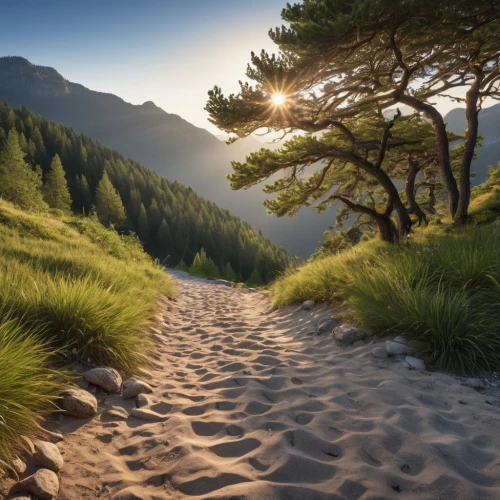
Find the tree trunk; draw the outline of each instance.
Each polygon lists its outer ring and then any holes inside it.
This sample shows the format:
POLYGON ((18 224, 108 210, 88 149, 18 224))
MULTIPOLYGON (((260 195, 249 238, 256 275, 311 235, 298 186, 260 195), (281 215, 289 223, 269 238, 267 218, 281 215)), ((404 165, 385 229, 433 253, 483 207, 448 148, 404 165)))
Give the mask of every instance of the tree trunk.
POLYGON ((397 100, 408 105, 417 111, 425 113, 431 120, 433 124, 435 132, 438 148, 438 163, 442 179, 448 192, 450 213, 454 218, 458 208, 459 194, 457 183, 452 171, 451 164, 449 146, 449 142, 445 124, 442 115, 432 106, 423 102, 412 96, 402 94, 397 96, 397 100))
POLYGON ((413 214, 417 216, 418 220, 418 225, 420 226, 422 222, 428 222, 425 214, 416 200, 416 187, 415 189, 416 178, 420 169, 419 165, 416 161, 409 160, 409 167, 407 179, 405 185, 405 192, 407 201, 409 206, 408 209, 409 214, 413 214))
POLYGON ((399 240, 398 232, 393 222, 389 216, 381 215, 375 218, 376 223, 382 240, 386 242, 393 243, 397 243, 399 240))
POLYGON ((466 135, 466 139, 460 169, 460 195, 458 203, 458 209, 454 219, 462 223, 467 219, 471 193, 471 184, 470 177, 471 165, 474 155, 475 147, 477 142, 479 121, 478 117, 479 113, 478 105, 481 83, 485 75, 477 70, 474 82, 466 94, 466 116, 468 128, 466 135))

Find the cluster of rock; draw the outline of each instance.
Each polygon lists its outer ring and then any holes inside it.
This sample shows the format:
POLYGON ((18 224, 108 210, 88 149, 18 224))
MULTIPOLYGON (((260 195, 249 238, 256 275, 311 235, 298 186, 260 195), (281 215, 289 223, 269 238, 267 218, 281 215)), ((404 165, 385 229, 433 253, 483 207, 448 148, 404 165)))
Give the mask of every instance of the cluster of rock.
MULTIPOLYGON (((377 346, 372 350, 372 357, 379 359, 389 359, 395 362, 400 362, 409 369, 418 370, 426 370, 425 362, 422 359, 415 357, 412 349, 407 343, 406 339, 401 336, 397 337, 377 346)), ((370 332, 348 324, 339 324, 339 321, 334 318, 326 318, 319 322, 316 331, 310 333, 318 335, 328 334, 335 338, 341 345, 348 346, 358 347, 365 344, 366 339, 371 336, 370 332)), ((309 300, 302 303, 301 309, 307 311, 311 310, 315 304, 314 300, 309 300)))
MULTIPOLYGON (((96 397, 90 392, 97 387, 110 394, 121 394, 123 399, 129 399, 136 398, 136 406, 129 415, 127 410, 120 406, 113 406, 105 411, 106 416, 114 419, 125 420, 132 416, 139 419, 150 421, 160 421, 165 420, 164 416, 146 408, 150 403, 146 395, 152 393, 152 387, 142 380, 130 379, 123 382, 121 376, 115 369, 108 367, 97 367, 83 372, 80 387, 67 389, 61 395, 60 406, 62 414, 81 419, 94 417, 98 410, 98 403, 96 397)), ((52 500, 58 497, 59 483, 57 474, 63 466, 63 458, 58 448, 54 443, 39 440, 33 441, 24 437, 29 452, 29 458, 38 468, 35 473, 19 481, 14 490, 16 494, 13 498, 20 500, 52 500)), ((27 464, 17 458, 12 465, 17 474, 21 475, 27 470, 27 464)), ((56 442, 64 439, 61 434, 46 432, 56 442)))

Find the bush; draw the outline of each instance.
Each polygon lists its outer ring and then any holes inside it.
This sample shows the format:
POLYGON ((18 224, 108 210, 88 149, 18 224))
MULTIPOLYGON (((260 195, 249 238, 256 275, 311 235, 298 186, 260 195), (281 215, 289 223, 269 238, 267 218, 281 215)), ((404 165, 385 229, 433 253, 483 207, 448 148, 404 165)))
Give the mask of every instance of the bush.
POLYGON ((486 226, 479 228, 466 227, 458 233, 432 237, 427 244, 422 241, 407 248, 379 244, 370 246, 364 243, 349 251, 308 264, 296 272, 282 278, 273 287, 275 304, 282 304, 312 299, 329 303, 344 302, 357 320, 377 334, 406 334, 416 342, 416 348, 427 355, 429 362, 440 368, 455 369, 465 372, 500 368, 500 316, 498 312, 500 305, 500 232, 498 226, 486 226))
POLYGON ((205 250, 202 248, 196 255, 192 264, 189 269, 189 273, 194 276, 220 278, 220 272, 218 268, 211 258, 207 257, 205 250))
POLYGON ((56 399, 66 378, 61 371, 56 372, 50 368, 49 359, 54 351, 40 340, 40 331, 21 327, 19 323, 11 320, 7 320, 0 324, 0 477, 6 473, 12 460, 22 452, 24 443, 21 436, 31 437, 40 434, 40 425, 42 417, 46 414, 54 410, 56 399))

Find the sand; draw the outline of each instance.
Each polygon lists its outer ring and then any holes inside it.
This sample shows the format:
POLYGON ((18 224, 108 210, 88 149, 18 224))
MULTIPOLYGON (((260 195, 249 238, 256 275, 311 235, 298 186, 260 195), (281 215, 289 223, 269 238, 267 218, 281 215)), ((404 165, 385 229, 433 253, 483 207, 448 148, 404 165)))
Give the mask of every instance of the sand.
MULTIPOLYGON (((454 500, 500 499, 500 408, 485 403, 485 396, 446 374, 411 371, 399 364, 371 357, 372 344, 355 347, 340 347, 327 335, 311 335, 318 321, 331 313, 324 305, 305 312, 296 306, 271 311, 269 296, 261 293, 248 293, 175 273, 181 299, 164 304, 151 378, 144 378, 153 388, 149 408, 162 416, 160 422, 149 422, 132 417, 125 421, 112 421, 101 413, 92 420, 78 421, 66 416, 57 429, 66 435, 64 442, 59 445, 65 459, 59 499, 66 500, 109 498, 120 500, 198 499, 255 500, 413 499, 454 500)), ((124 406, 130 412, 136 403, 97 392, 101 412, 112 405, 124 406)))

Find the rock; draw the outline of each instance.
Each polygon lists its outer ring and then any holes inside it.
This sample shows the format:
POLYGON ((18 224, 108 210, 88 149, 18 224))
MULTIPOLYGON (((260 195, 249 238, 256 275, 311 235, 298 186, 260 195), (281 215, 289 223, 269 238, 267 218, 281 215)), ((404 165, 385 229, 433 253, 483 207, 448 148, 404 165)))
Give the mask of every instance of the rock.
POLYGON ((27 467, 26 465, 21 459, 17 458, 12 461, 11 465, 14 471, 18 474, 23 474, 25 471, 27 467))
POLYGON ((98 367, 84 372, 83 375, 84 380, 101 388, 110 393, 119 393, 121 389, 122 379, 119 373, 115 369, 108 367, 98 367))
POLYGON ((330 333, 332 333, 334 329, 338 326, 338 321, 337 321, 333 319, 326 319, 319 323, 318 329, 317 330, 317 334, 330 333))
POLYGON ((89 384, 88 382, 84 380, 81 380, 77 382, 77 384, 78 386, 83 389, 88 390, 89 386, 89 384))
POLYGON ((136 398, 136 405, 138 408, 142 408, 150 405, 150 402, 148 398, 145 394, 139 394, 136 398))
POLYGON ((140 394, 148 394, 152 393, 152 389, 147 383, 140 380, 130 379, 124 383, 123 398, 128 399, 134 398, 140 394))
POLYGON ((67 391, 63 395, 63 399, 60 406, 69 415, 78 418, 88 418, 94 416, 97 412, 97 401, 95 397, 87 391, 80 389, 72 389, 67 391))
POLYGON ((360 340, 353 342, 352 346, 355 347, 359 347, 365 345, 364 341, 363 340, 360 340))
POLYGON ((303 302, 301 306, 301 309, 307 311, 311 309, 315 304, 315 301, 313 300, 308 300, 304 302, 303 302))
POLYGON ((129 416, 129 414, 126 410, 125 408, 118 406, 113 406, 104 413, 106 416, 121 420, 127 420, 129 416))
POLYGON ((394 341, 392 342, 396 342, 402 344, 407 345, 407 339, 402 336, 398 336, 392 340, 394 341))
POLYGON ((426 365, 424 361, 418 358, 417 358, 410 356, 406 356, 405 361, 405 362, 408 366, 410 369, 421 370, 426 370, 426 365))
POLYGON ((339 326, 334 329, 332 335, 337 339, 341 341, 347 345, 351 345, 357 341, 362 340, 368 336, 367 332, 363 330, 351 327, 350 325, 344 324, 339 326))
POLYGON ((482 380, 474 378, 468 378, 463 384, 463 385, 479 390, 485 389, 486 386, 482 380))
POLYGON ((386 359, 388 358, 388 354, 385 348, 383 347, 375 347, 372 351, 372 356, 376 358, 382 359, 386 359))
POLYGON ((46 469, 40 469, 32 475, 20 482, 19 486, 21 491, 25 491, 33 495, 40 500, 53 500, 57 497, 59 489, 59 481, 57 476, 53 471, 46 469))
POLYGON ((49 469, 57 473, 63 466, 64 461, 59 450, 55 444, 48 442, 38 440, 34 442, 36 451, 33 456, 33 460, 36 465, 40 467, 45 469, 49 469))
POLYGON ((412 353, 412 349, 408 346, 404 344, 392 341, 386 341, 386 350, 388 354, 392 356, 395 355, 411 355, 412 353))
POLYGON ((26 493, 20 493, 8 498, 10 498, 12 500, 32 500, 32 496, 26 493))
POLYGON ((405 362, 406 356, 405 354, 398 354, 396 355, 392 355, 390 358, 390 360, 394 363, 401 363, 405 362))
POLYGON ((131 414, 131 416, 141 420, 153 422, 161 422, 167 420, 167 417, 151 410, 146 409, 142 408, 133 408, 131 414))

